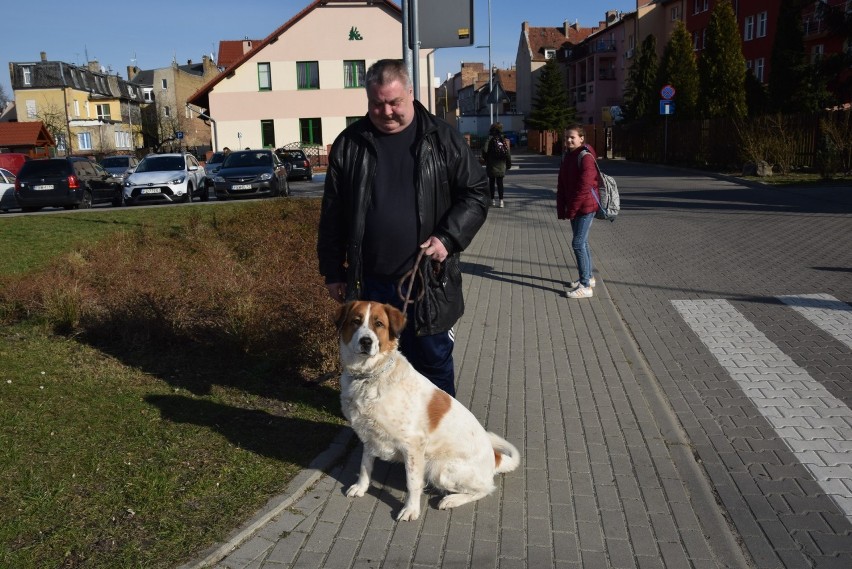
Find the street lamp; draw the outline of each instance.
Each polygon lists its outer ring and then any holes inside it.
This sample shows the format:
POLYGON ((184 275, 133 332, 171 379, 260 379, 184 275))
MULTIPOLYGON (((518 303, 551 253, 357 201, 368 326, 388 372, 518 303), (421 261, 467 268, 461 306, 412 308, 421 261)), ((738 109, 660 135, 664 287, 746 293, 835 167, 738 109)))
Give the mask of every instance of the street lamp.
MULTIPOLYGON (((488 44, 484 46, 475 46, 478 48, 488 48, 488 62, 489 84, 489 96, 490 98, 493 88, 493 75, 491 53, 491 47, 492 43, 491 34, 491 0, 488 0, 488 44)), ((490 121, 489 126, 494 123, 493 112, 493 103, 489 103, 489 117, 490 121)))

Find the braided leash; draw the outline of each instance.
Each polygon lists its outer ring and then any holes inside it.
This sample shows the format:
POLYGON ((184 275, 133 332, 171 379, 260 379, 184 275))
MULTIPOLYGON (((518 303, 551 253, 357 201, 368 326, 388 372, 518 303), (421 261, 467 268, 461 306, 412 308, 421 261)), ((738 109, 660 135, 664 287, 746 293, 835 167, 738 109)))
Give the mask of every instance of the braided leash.
POLYGON ((412 268, 403 275, 399 280, 397 284, 397 290, 399 297, 403 302, 402 310, 405 314, 408 304, 421 300, 425 292, 425 286, 426 282, 425 277, 420 266, 421 261, 425 253, 425 248, 421 248, 414 264, 412 268), (415 300, 410 300, 411 294, 417 277, 419 277, 421 285, 418 295, 415 300), (406 279, 408 279, 408 288, 406 294, 403 295, 402 289, 405 284, 406 279))

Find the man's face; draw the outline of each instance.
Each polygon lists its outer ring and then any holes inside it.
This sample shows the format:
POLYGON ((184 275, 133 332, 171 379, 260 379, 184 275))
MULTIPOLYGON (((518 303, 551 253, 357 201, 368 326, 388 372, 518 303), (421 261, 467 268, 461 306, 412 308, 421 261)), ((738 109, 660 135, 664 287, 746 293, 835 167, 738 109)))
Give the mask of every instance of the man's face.
POLYGON ((413 94, 411 89, 406 87, 401 81, 395 80, 384 85, 372 85, 367 89, 369 117, 376 128, 383 133, 392 134, 400 132, 410 125, 414 118, 413 94))

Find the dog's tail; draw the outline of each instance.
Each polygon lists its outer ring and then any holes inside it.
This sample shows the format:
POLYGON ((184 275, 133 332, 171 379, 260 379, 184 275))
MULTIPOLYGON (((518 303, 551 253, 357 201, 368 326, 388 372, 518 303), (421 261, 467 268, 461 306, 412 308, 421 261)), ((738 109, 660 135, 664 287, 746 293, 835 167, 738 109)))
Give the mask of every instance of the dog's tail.
POLYGON ((496 469, 496 473, 506 473, 514 470, 520 465, 520 454, 516 447, 501 437, 491 432, 487 432, 495 453, 496 469))

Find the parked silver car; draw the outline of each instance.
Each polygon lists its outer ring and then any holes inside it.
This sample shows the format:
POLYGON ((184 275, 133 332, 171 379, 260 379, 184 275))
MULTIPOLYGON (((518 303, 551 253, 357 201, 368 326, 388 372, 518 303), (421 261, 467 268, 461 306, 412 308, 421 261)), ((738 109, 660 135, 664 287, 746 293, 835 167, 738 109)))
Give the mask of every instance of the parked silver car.
POLYGON ((198 193, 204 202, 207 198, 205 170, 193 155, 186 153, 172 153, 170 154, 151 154, 142 159, 133 172, 125 179, 123 191, 124 201, 127 205, 148 201, 191 202, 194 194, 198 193))
POLYGON ((129 171, 134 169, 138 165, 139 161, 135 156, 126 155, 107 156, 100 161, 100 165, 108 172, 123 182, 124 179, 129 171))

